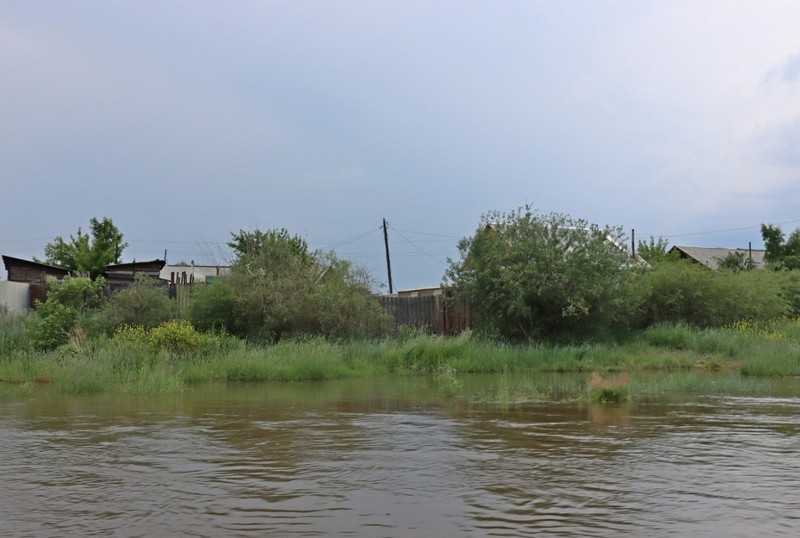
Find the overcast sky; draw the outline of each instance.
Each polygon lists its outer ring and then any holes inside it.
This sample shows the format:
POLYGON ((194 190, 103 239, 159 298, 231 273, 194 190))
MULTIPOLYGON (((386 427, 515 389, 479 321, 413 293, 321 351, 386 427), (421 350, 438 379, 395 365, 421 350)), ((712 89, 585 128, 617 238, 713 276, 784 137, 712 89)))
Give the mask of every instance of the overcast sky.
POLYGON ((67 238, 94 217, 110 217, 130 242, 123 261, 168 257, 168 262, 225 263, 224 244, 234 230, 283 227, 306 238, 312 248, 331 249, 368 267, 379 280, 386 281, 381 218, 388 219, 394 284, 401 289, 439 284, 459 238, 473 234, 484 212, 513 210, 528 202, 540 210, 636 230, 636 239, 662 235, 675 245, 761 248, 760 223, 781 224, 786 233, 800 226, 800 3, 796 1, 429 1, 70 1, 2 0, 0 14, 0 253, 18 257, 42 257, 44 245, 58 235, 67 238))

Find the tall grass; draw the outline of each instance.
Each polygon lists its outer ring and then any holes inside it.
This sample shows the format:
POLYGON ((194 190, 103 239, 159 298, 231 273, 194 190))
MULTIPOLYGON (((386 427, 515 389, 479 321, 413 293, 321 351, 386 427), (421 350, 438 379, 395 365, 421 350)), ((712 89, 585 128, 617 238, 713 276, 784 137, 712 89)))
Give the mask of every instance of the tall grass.
MULTIPOLYGON (((300 381, 389 375, 431 375, 446 390, 457 394, 460 384, 458 375, 470 373, 500 373, 511 377, 520 372, 598 373, 604 377, 609 373, 651 370, 668 372, 698 370, 732 371, 750 376, 777 376, 800 375, 800 324, 791 320, 759 325, 744 323, 720 329, 696 329, 684 324, 662 324, 650 328, 621 343, 566 345, 513 345, 485 340, 467 331, 456 338, 412 333, 395 339, 335 341, 317 337, 297 337, 261 347, 230 338, 197 336, 189 326, 173 325, 167 345, 143 332, 131 331, 113 337, 77 338, 51 353, 33 352, 26 341, 23 318, 0 318, 0 383, 51 383, 68 392, 128 391, 144 393, 176 391, 190 384, 206 382, 231 382, 300 381), (187 342, 202 342, 199 346, 176 345, 178 335, 187 342)), ((636 394, 636 383, 631 383, 630 394, 636 394)))
POLYGON ((0 360, 10 357, 14 353, 26 352, 32 348, 30 340, 26 331, 27 316, 8 312, 4 307, 0 306, 0 360))

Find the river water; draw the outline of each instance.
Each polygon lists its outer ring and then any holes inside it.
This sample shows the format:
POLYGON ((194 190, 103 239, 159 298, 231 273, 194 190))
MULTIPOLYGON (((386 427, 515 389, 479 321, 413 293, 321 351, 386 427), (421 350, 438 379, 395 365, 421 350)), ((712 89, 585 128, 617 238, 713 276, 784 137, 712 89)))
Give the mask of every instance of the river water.
MULTIPOLYGON (((800 385, 788 381, 780 391, 754 396, 699 395, 679 401, 605 405, 554 403, 503 405, 470 402, 468 397, 450 397, 429 379, 353 380, 319 383, 202 386, 168 396, 96 395, 63 395, 48 389, 0 388, 0 536, 397 536, 401 537, 494 536, 800 536, 800 385)), ((482 377, 467 384, 493 382, 482 377)))

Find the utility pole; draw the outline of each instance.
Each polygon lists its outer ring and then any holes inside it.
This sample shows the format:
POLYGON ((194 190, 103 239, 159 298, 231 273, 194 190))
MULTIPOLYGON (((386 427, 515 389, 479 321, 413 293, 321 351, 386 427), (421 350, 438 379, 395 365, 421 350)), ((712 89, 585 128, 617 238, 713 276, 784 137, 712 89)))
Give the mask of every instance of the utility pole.
POLYGON ((389 293, 393 295, 393 286, 391 268, 389 247, 388 238, 388 229, 386 220, 384 217, 382 226, 383 230, 384 240, 385 245, 386 259, 388 277, 389 293))
POLYGON ((634 230, 632 227, 631 234, 632 256, 635 260, 636 254, 635 233, 635 228, 634 230))

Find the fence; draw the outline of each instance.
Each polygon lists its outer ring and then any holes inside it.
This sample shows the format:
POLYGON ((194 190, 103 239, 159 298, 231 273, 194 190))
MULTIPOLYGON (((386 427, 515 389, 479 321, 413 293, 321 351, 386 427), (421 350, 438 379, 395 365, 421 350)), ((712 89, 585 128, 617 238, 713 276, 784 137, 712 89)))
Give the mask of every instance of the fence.
POLYGON ((394 296, 380 296, 381 307, 393 320, 394 329, 403 326, 413 327, 426 332, 436 334, 458 334, 466 329, 475 327, 474 313, 468 301, 457 301, 439 295, 435 296, 402 297, 394 296))

